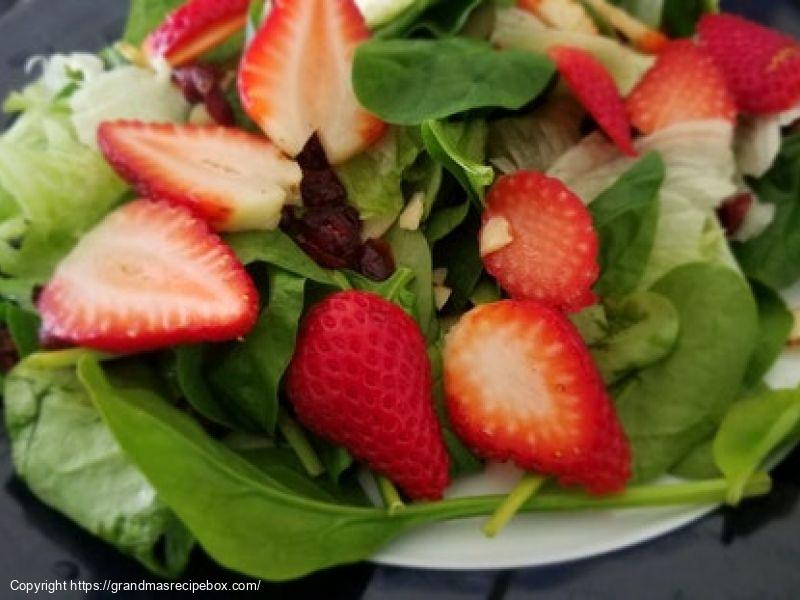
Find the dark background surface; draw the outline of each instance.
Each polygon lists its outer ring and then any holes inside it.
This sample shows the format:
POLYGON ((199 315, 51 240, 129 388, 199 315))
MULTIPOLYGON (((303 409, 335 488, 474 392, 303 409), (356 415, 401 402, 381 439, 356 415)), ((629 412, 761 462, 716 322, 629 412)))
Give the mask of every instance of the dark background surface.
MULTIPOLYGON (((622 598, 671 599, 789 599, 800 598, 800 452, 796 452, 775 472, 776 488, 772 495, 735 510, 721 510, 690 526, 650 543, 603 557, 554 567, 501 572, 441 572, 377 567, 365 564, 331 570, 296 582, 282 585, 262 584, 260 592, 250 594, 267 598, 362 598, 372 600, 401 600, 424 598, 471 600, 586 598, 601 600, 622 598)), ((38 503, 13 476, 6 438, 0 433, 0 598, 23 597, 9 590, 10 580, 37 581, 64 579, 138 581, 149 577, 141 567, 38 503)), ((128 6, 125 0, 0 0, 0 97, 25 82, 24 65, 30 55, 101 48, 119 35, 128 6)), ((741 0, 724 2, 729 10, 747 14, 800 36, 800 8, 795 1, 741 0)), ((244 581, 243 577, 223 571, 197 551, 185 579, 220 581, 244 581)), ((56 594, 57 598, 86 598, 83 592, 56 594)), ((202 594, 203 597, 237 597, 232 594, 202 594)), ((151 594, 137 593, 125 597, 150 598, 151 594)))

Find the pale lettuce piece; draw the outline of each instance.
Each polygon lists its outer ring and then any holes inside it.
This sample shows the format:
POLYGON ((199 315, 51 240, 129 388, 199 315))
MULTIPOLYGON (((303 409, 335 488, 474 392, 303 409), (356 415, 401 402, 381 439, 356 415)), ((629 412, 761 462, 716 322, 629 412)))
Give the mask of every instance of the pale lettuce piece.
POLYGON ((587 51, 600 61, 610 72, 622 94, 627 95, 653 63, 655 58, 637 52, 613 39, 607 37, 571 31, 563 31, 549 28, 529 12, 514 8, 498 10, 494 29, 491 39, 492 43, 502 48, 512 48, 541 53, 554 46, 573 46, 587 51))
POLYGON ((490 123, 487 150, 488 160, 499 171, 506 174, 525 169, 540 171, 545 171, 551 167, 559 157, 579 142, 581 134, 581 122, 585 113, 581 107, 571 96, 564 94, 553 94, 545 105, 529 114, 504 118, 490 123))
MULTIPOLYGON (((661 277, 676 267, 690 262, 704 262, 724 265, 738 271, 738 266, 732 255, 713 209, 737 191, 735 158, 731 149, 733 130, 731 124, 721 121, 700 121, 676 125, 636 141, 636 148, 640 155, 658 151, 666 165, 666 176, 659 195, 660 210, 654 246, 639 289, 646 289, 661 277)), ((637 159, 624 156, 601 134, 595 132, 559 159, 548 174, 560 179, 586 202, 590 203, 632 166, 637 159)))
POLYGON ((402 13, 408 8, 415 3, 415 0, 356 0, 356 4, 362 13, 368 26, 372 29, 379 27, 391 21, 402 13))
POLYGON ((88 53, 74 53, 70 54, 54 54, 48 57, 42 56, 33 56, 26 65, 26 71, 31 72, 40 66, 43 71, 38 83, 49 92, 50 97, 54 97, 72 83, 79 81, 89 81, 100 75, 104 70, 104 63, 97 55, 88 53))
POLYGON ((71 96, 72 122, 80 140, 83 144, 97 149, 97 129, 102 122, 119 119, 140 120, 146 122, 185 122, 188 116, 189 106, 180 91, 172 84, 168 72, 156 72, 135 66, 124 66, 104 73, 86 82, 71 96))
POLYGON ((782 129, 800 118, 800 105, 778 114, 753 116, 744 116, 741 121, 736 133, 735 147, 739 169, 743 175, 758 178, 763 177, 772 166, 780 151, 783 142, 782 129))

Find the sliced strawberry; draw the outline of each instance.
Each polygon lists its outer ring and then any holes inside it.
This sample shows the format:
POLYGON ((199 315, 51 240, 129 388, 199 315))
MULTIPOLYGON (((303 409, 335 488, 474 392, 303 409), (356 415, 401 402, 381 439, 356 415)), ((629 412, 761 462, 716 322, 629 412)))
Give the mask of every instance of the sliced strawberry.
POLYGON ((166 17, 165 21, 145 40, 144 49, 150 58, 163 57, 173 66, 181 66, 194 60, 206 52, 219 45, 245 26, 250 0, 189 0, 166 17))
POLYGON ((272 11, 245 54, 239 73, 239 90, 245 110, 273 141, 289 155, 296 157, 316 131, 331 164, 339 164, 364 150, 383 135, 386 125, 361 107, 354 94, 351 82, 352 61, 356 47, 368 38, 370 34, 358 9, 352 0, 276 0, 272 11))
POLYGON ((134 121, 103 122, 98 133, 99 144, 107 160, 123 178, 130 182, 141 196, 187 206, 219 230, 227 231, 261 229, 274 229, 280 220, 282 206, 299 200, 299 188, 302 176, 299 165, 287 158, 274 146, 266 140, 237 129, 224 127, 165 124, 145 124, 134 121))
POLYGON ((589 352, 575 329, 566 317, 550 307, 534 301, 507 300, 478 307, 465 315, 448 335, 444 353, 446 402, 451 422, 457 434, 481 457, 498 461, 513 460, 520 468, 558 477, 563 484, 578 484, 597 494, 617 492, 624 488, 630 476, 631 460, 628 444, 589 352))
POLYGON ((714 59, 725 75, 739 107, 744 113, 765 114, 780 112, 793 107, 800 101, 800 45, 796 40, 777 31, 737 16, 726 14, 710 14, 703 17, 698 26, 700 44, 714 59))
POLYGON ((136 200, 116 210, 85 236, 60 264, 38 300, 44 338, 112 352, 137 352, 186 343, 235 339, 247 333, 254 324, 258 309, 258 294, 250 278, 231 250, 200 220, 194 217, 184 208, 147 200, 136 200))
POLYGON ((628 111, 634 126, 643 133, 648 134, 677 123, 700 120, 723 119, 734 123, 737 113, 736 105, 724 76, 709 55, 689 40, 678 40, 669 43, 659 56, 656 62, 632 92, 627 101, 628 111))
POLYGON ((555 62, 559 72, 577 98, 595 120, 599 126, 624 153, 630 156, 636 155, 632 140, 630 123, 624 103, 613 79, 602 63, 584 50, 568 47, 555 47, 548 51, 548 55, 555 62))
POLYGON ((487 270, 514 298, 539 300, 568 311, 577 311, 593 303, 594 299, 591 289, 599 274, 597 237, 590 214, 582 202, 560 181, 535 172, 521 171, 499 179, 489 193, 483 217, 484 228, 488 227, 493 219, 504 219, 508 225, 511 240, 498 250, 488 253, 483 259, 487 270))

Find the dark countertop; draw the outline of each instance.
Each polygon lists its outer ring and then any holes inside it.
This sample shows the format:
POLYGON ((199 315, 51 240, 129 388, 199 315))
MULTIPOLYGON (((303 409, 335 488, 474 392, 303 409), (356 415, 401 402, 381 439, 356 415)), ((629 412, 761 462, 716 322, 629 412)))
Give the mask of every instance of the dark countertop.
MULTIPOLYGON (((795 452, 775 473, 776 489, 770 497, 752 502, 737 510, 720 510, 698 522, 655 541, 603 557, 552 567, 502 572, 446 572, 377 567, 367 564, 330 570, 291 584, 263 584, 257 596, 272 598, 362 598, 370 600, 403 600, 434 597, 440 600, 587 598, 600 600, 621 598, 674 599, 792 599, 800 596, 800 452, 795 452)), ((87 534, 36 501, 12 473, 7 440, 0 436, 0 598, 23 597, 7 590, 11 579, 34 581, 65 579, 139 581, 149 577, 138 565, 87 534)), ((0 97, 25 82, 23 67, 27 58, 34 54, 99 48, 118 36, 128 4, 123 0, 0 0, 0 53, 3 63, 0 97)), ((800 35, 800 4, 793 1, 761 0, 727 1, 728 9, 745 13, 800 35)), ((243 581, 241 576, 223 571, 197 551, 186 579, 197 581, 243 581)), ((54 595, 58 598, 86 598, 86 593, 77 592, 54 595)), ((166 597, 158 594, 136 593, 124 597, 139 598, 166 597)), ((206 594, 202 597, 230 598, 233 594, 206 594)))

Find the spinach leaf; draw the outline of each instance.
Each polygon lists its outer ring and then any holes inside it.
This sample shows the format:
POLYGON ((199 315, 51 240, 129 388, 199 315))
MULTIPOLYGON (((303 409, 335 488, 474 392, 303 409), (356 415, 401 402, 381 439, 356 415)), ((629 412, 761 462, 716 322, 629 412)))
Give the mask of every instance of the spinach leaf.
POLYGON ((229 411, 235 413, 239 421, 248 425, 248 429, 273 433, 277 421, 280 383, 294 353, 297 332, 304 305, 305 278, 281 270, 272 268, 269 277, 269 301, 253 329, 242 343, 237 344, 212 367, 210 379, 217 396, 222 399, 229 411))
POLYGON ((663 13, 663 26, 670 35, 676 37, 689 37, 694 35, 697 23, 704 13, 709 12, 718 12, 719 8, 719 0, 664 0, 663 13))
POLYGON ((20 358, 24 358, 28 356, 39 349, 39 331, 41 322, 39 317, 36 313, 25 310, 12 303, 8 302, 0 307, 2 320, 6 325, 15 347, 20 358))
POLYGON ((744 383, 747 388, 753 388, 759 384, 780 355, 794 325, 794 318, 779 294, 767 286, 756 282, 752 282, 752 288, 757 302, 759 321, 759 331, 755 349, 747 369, 744 383))
POLYGON ((356 95, 365 108, 387 122, 399 125, 418 125, 426 121, 445 118, 468 110, 485 107, 520 108, 541 94, 550 82, 554 73, 553 63, 544 56, 516 50, 496 51, 487 43, 461 37, 441 40, 374 40, 361 45, 356 52, 353 68, 353 84, 356 95))
POLYGON ((421 127, 423 141, 429 154, 446 168, 458 181, 476 203, 483 204, 485 187, 494 182, 494 170, 489 166, 484 164, 486 144, 488 132, 485 122, 480 120, 449 122, 427 121, 421 127))
POLYGON ((658 154, 652 153, 638 162, 595 200, 589 206, 599 238, 599 260, 601 268, 601 275, 595 290, 602 296, 622 296, 634 290, 641 281, 654 245, 659 211, 658 194, 665 177, 665 165, 658 154))
POLYGON ((137 46, 143 42, 149 33, 159 26, 167 14, 182 5, 185 0, 132 0, 128 18, 123 35, 123 40, 137 46))
POLYGON ((640 481, 652 479, 666 472, 696 446, 713 434, 731 403, 737 398, 757 338, 758 322, 756 306, 748 286, 736 272, 720 266, 696 263, 679 267, 658 281, 652 290, 671 301, 680 318, 680 332, 675 350, 666 359, 638 372, 616 390, 616 403, 619 416, 633 448, 635 478, 640 481))
POLYGON ((728 503, 736 505, 741 500, 746 482, 779 447, 789 441, 796 441, 800 432, 800 389, 767 391, 754 397, 737 403, 725 417, 713 444, 713 453, 718 466, 729 481, 728 503))
POLYGON ((480 225, 480 220, 477 214, 473 212, 459 229, 439 242, 437 246, 437 267, 447 268, 446 284, 452 291, 448 304, 449 310, 456 313, 464 309, 468 304, 471 296, 483 273, 483 264, 479 253, 478 232, 480 225))
POLYGON ((5 417, 16 471, 36 496, 47 505, 64 514, 84 528, 137 560, 153 572, 167 577, 180 575, 187 562, 194 541, 172 512, 160 501, 151 485, 123 452, 91 403, 72 370, 37 370, 22 363, 9 375, 5 390, 5 417))
POLYGON ((670 474, 684 479, 697 480, 707 479, 719 477, 720 473, 713 456, 713 438, 700 444, 693 449, 670 470, 670 474))
POLYGON ((463 223, 469 213, 470 205, 469 200, 457 205, 443 208, 434 212, 425 227, 425 233, 430 245, 433 246, 440 240, 447 236, 463 223))
POLYGON ((414 32, 425 30, 439 37, 443 37, 455 34, 462 29, 472 11, 480 5, 483 0, 414 0, 409 7, 391 21, 377 28, 374 34, 380 38, 388 38, 405 37, 414 32))
POLYGON ((608 333, 604 338, 591 346, 591 353, 607 384, 615 383, 634 370, 647 367, 666 357, 674 348, 678 338, 680 325, 678 313, 672 303, 665 297, 652 292, 638 292, 618 302, 607 302, 608 333))
POLYGON ((738 260, 747 275, 768 285, 775 289, 782 289, 791 285, 800 277, 800 135, 794 135, 785 139, 781 152, 771 170, 761 179, 753 182, 752 186, 761 201, 776 205, 776 212, 773 221, 761 235, 747 242, 734 245, 734 250, 738 260))
POLYGON ((338 483, 347 470, 354 464, 354 460, 348 451, 343 447, 334 445, 313 435, 313 444, 318 453, 321 460, 324 465, 329 478, 334 483, 338 483))
POLYGON ((318 283, 335 288, 348 288, 349 284, 341 273, 324 269, 319 266, 295 244, 291 238, 279 230, 272 231, 248 232, 232 234, 225 237, 225 241, 229 244, 240 260, 246 265, 258 262, 263 262, 318 283))
POLYGON ((388 216, 393 217, 399 215, 405 203, 402 186, 403 174, 416 160, 423 148, 418 135, 414 136, 410 128, 395 127, 376 145, 337 168, 336 172, 346 189, 350 201, 357 209, 362 220, 388 216))
POLYGON ((206 366, 208 347, 204 345, 180 346, 174 350, 175 360, 175 376, 180 393, 192 407, 206 419, 232 429, 239 429, 239 424, 224 403, 220 402, 218 397, 206 378, 208 370, 206 366))
POLYGON ((409 314, 416 315, 416 296, 411 286, 416 276, 414 271, 406 267, 401 267, 387 280, 380 282, 376 282, 356 273, 349 273, 348 277, 354 289, 371 292, 399 305, 409 314))
POLYGON ((414 313, 423 332, 428 338, 436 334, 437 324, 433 293, 432 268, 432 261, 430 248, 424 234, 419 230, 411 231, 395 226, 387 234, 385 239, 391 246, 397 267, 409 269, 414 275, 413 288, 415 299, 415 308, 414 313))

